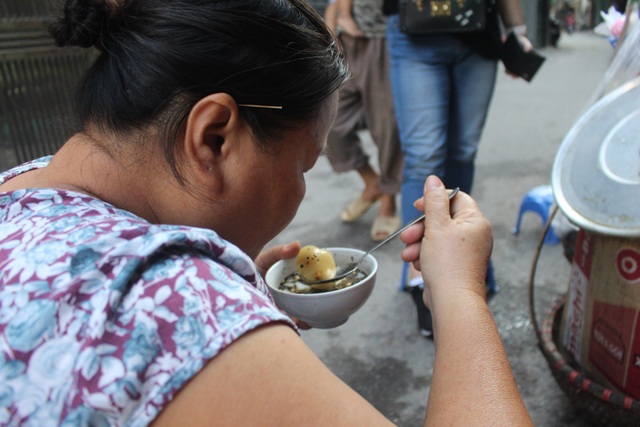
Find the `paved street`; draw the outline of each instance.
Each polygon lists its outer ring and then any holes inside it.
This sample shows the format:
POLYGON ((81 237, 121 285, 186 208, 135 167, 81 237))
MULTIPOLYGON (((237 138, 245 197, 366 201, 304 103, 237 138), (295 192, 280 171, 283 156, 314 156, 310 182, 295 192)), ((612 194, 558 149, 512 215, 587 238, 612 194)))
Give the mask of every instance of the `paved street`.
MULTIPOLYGON (((508 352, 517 382, 537 426, 587 426, 558 385, 537 345, 529 313, 528 282, 541 228, 541 219, 531 212, 524 217, 520 236, 514 236, 512 232, 522 196, 533 187, 549 183, 555 154, 567 132, 587 106, 609 63, 613 50, 606 40, 589 33, 577 33, 569 36, 564 33, 557 48, 545 48, 540 51, 547 59, 542 69, 531 84, 511 78, 500 71, 495 96, 478 158, 474 195, 493 225, 495 241, 493 258, 500 290, 490 303, 508 352)), ((398 239, 375 253, 380 265, 376 287, 367 304, 344 325, 335 329, 305 331, 301 335, 321 359, 340 377, 363 395, 388 417, 400 426, 421 426, 430 381, 434 352, 433 342, 418 336, 415 310, 409 294, 399 292, 401 243, 398 239)), ((302 243, 320 246, 342 246, 366 249, 372 246, 368 231, 375 215, 373 210, 355 224, 340 223, 339 214, 343 206, 359 193, 361 186, 355 173, 337 175, 332 172, 326 159, 322 158, 308 176, 307 195, 295 220, 274 243, 299 239, 302 243)), ((563 255, 561 246, 543 246, 536 274, 536 304, 541 313, 549 307, 552 301, 567 289, 569 266, 563 255)))

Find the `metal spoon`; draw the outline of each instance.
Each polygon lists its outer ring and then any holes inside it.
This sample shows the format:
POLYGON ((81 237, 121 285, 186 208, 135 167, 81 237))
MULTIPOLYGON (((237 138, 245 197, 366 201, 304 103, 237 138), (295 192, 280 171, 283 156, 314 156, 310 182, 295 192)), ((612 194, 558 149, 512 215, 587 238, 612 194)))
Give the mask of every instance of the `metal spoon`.
MULTIPOLYGON (((368 251, 356 262, 348 264, 338 271, 333 278, 306 283, 311 286, 334 282, 341 280, 353 273, 357 270, 367 256, 382 246, 390 241, 405 230, 415 224, 426 219, 424 214, 390 235, 368 251)), ((460 187, 456 187, 449 195, 450 201, 458 192, 460 187)))

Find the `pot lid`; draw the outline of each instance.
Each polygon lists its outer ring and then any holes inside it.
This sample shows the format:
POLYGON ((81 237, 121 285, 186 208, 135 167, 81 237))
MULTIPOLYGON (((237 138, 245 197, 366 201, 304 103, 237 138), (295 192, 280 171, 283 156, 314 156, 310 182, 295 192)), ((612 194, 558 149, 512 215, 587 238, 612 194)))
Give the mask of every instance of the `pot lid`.
POLYGON ((557 204, 568 218, 579 227, 601 234, 630 237, 640 237, 640 76, 605 96, 586 111, 576 122, 563 141, 556 156, 552 172, 552 186, 557 204))

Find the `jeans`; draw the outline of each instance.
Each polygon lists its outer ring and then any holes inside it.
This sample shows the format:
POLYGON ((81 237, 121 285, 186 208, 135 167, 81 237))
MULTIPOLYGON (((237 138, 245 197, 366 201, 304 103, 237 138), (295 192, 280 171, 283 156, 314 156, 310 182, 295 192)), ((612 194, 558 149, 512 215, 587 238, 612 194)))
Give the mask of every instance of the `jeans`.
MULTIPOLYGON (((439 176, 448 188, 460 187, 462 191, 470 193, 473 183, 475 159, 494 89, 498 64, 496 60, 488 59, 472 51, 455 36, 446 34, 409 36, 400 32, 397 14, 387 19, 387 42, 390 54, 390 72, 395 108, 405 162, 401 195, 402 220, 405 224, 422 214, 413 205, 415 200, 422 197, 425 179, 432 174, 439 176)), ((403 283, 407 277, 405 268, 403 283)))
POLYGON ((403 151, 405 158, 402 193, 402 210, 403 222, 407 223, 421 214, 413 206, 413 202, 423 195, 424 181, 428 175, 435 174, 450 188, 457 186, 469 194, 473 181, 475 159, 494 89, 497 69, 497 61, 485 58, 473 52, 454 35, 443 35, 408 36, 399 31, 397 15, 391 15, 387 22, 387 41, 390 54, 391 76, 395 108, 403 151))

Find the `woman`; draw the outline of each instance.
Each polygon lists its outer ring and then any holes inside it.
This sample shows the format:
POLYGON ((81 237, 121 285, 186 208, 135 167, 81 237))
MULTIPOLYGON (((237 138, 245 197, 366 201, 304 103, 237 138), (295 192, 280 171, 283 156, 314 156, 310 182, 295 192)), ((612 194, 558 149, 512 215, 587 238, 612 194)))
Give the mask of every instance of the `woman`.
MULTIPOLYGON (((470 193, 473 185, 476 155, 493 93, 498 65, 502 50, 501 20, 507 32, 514 32, 525 50, 531 50, 532 46, 527 37, 520 0, 485 0, 487 13, 486 26, 483 30, 463 33, 445 33, 411 35, 401 32, 398 11, 398 0, 384 0, 384 10, 389 16, 387 20, 387 40, 390 52, 391 82, 403 154, 405 159, 401 195, 402 223, 408 223, 421 214, 413 207, 413 201, 421 195, 424 180, 431 174, 439 176, 449 188, 459 187, 463 192, 470 193)), ((427 338, 433 337, 430 313, 421 301, 423 281, 417 269, 405 266, 402 277, 402 287, 413 295, 417 308, 420 333, 427 338)), ((487 277, 487 292, 495 292, 496 286, 491 265, 487 277)))
MULTIPOLYGON (((76 108, 81 127, 53 157, 36 160, 0 175, 0 422, 4 425, 362 425, 389 425, 389 421, 324 367, 297 335, 295 323, 275 307, 260 274, 278 259, 296 256, 298 243, 260 251, 292 219, 304 195, 304 173, 317 161, 337 108, 337 90, 346 78, 345 67, 333 39, 318 15, 299 0, 238 0, 230 2, 199 0, 68 0, 63 17, 51 28, 58 45, 97 46, 102 52, 81 85, 76 108)), ((440 270, 425 271, 437 323, 442 319, 442 352, 437 356, 428 421, 461 420, 470 415, 512 425, 528 421, 483 295, 476 295, 491 246, 490 228, 468 195, 457 197, 450 214, 446 191, 438 180, 429 180, 425 204, 431 217, 424 240, 461 259, 469 270, 448 269, 445 257, 440 270), (458 348, 468 333, 473 334, 474 358, 490 371, 479 374, 475 360, 467 366, 459 363, 469 350, 458 348), (464 415, 445 408, 461 397, 469 399, 464 415), (462 308, 469 326, 447 318, 462 308), (442 361, 461 370, 452 374, 442 361)), ((407 230, 405 261, 413 262, 433 249, 420 247, 423 225, 407 230)))
POLYGON ((386 23, 381 8, 382 0, 337 0, 339 31, 337 36, 346 58, 352 78, 341 89, 337 117, 328 136, 326 149, 327 157, 334 171, 338 173, 356 171, 364 186, 358 197, 347 204, 340 215, 343 222, 358 222, 379 200, 379 208, 370 230, 372 241, 381 241, 400 228, 401 221, 397 213, 396 198, 401 186, 403 161, 392 98, 389 76, 389 62, 386 44, 386 23), (377 149, 377 169, 373 167, 359 135, 364 120, 371 138, 377 149))

